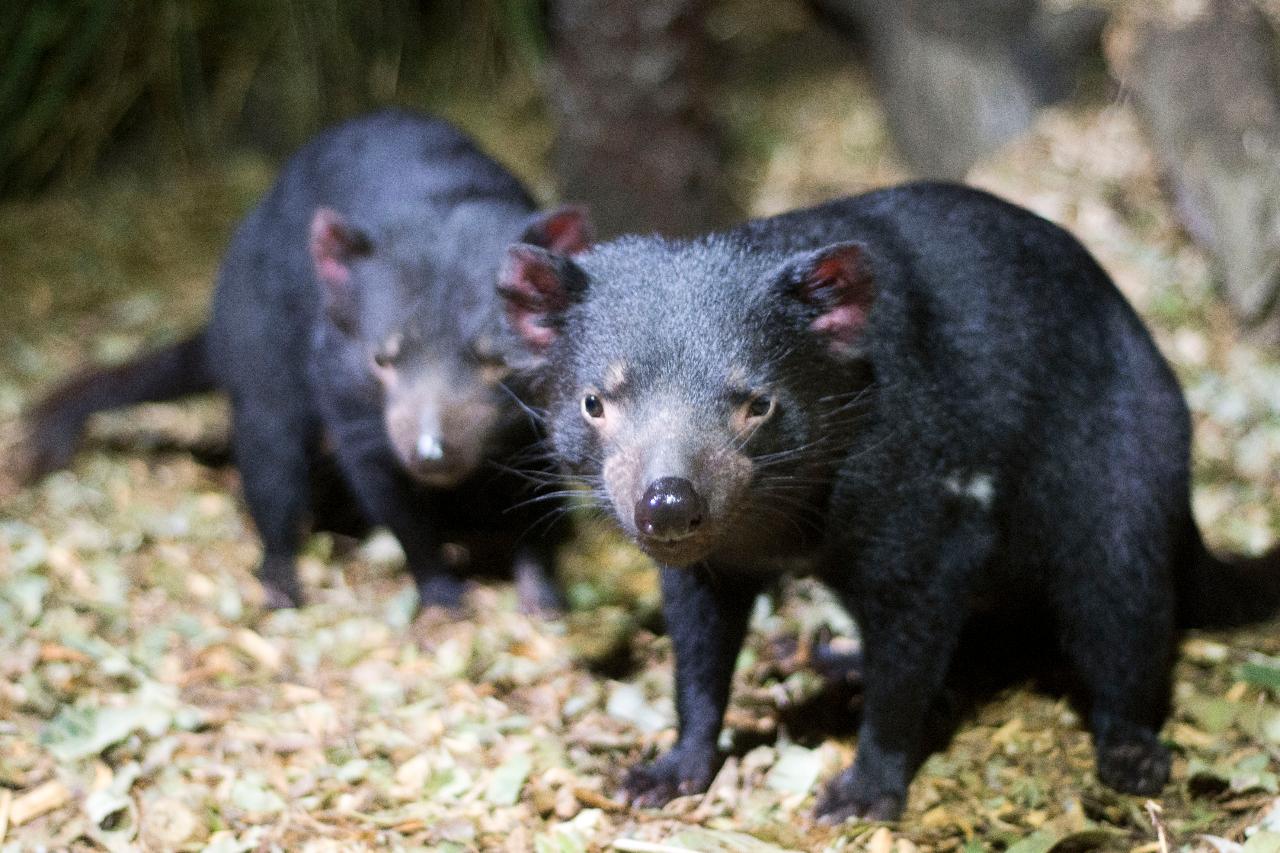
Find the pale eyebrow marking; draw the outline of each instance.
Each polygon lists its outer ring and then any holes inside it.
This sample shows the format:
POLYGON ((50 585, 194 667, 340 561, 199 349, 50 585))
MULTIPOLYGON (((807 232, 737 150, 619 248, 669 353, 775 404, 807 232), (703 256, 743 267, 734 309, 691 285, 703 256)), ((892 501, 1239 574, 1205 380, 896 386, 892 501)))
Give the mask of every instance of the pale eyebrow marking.
POLYGON ((616 395, 627 382, 627 365, 621 361, 617 361, 610 364, 604 374, 602 390, 605 395, 611 397, 616 395))

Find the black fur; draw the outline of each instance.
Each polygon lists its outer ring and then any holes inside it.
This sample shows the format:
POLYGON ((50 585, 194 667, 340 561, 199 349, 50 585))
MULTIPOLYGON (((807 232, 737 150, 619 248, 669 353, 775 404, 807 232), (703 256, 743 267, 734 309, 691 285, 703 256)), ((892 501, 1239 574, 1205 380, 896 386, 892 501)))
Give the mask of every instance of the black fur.
POLYGON ((660 562, 666 621, 674 643, 679 736, 673 751, 631 772, 624 786, 634 803, 653 804, 706 788, 717 765, 716 745, 734 664, 755 594, 783 570, 817 572, 857 618, 864 640, 864 709, 855 764, 831 782, 817 808, 823 818, 897 816, 923 754, 927 724, 965 625, 982 614, 1017 613, 1047 626, 1085 688, 1101 781, 1124 791, 1155 795, 1167 780, 1170 759, 1156 737, 1167 712, 1178 625, 1262 618, 1280 604, 1280 562, 1274 554, 1250 567, 1223 565, 1204 550, 1189 505, 1190 420, 1178 383, 1137 316, 1086 250, 1063 229, 990 195, 953 185, 916 184, 823 204, 692 241, 630 237, 604 244, 573 260, 516 246, 500 276, 510 319, 542 364, 551 441, 566 466, 590 483, 627 533, 660 562), (684 514, 676 534, 650 535, 646 506, 684 514), (700 497, 664 485, 684 480, 700 497))
MULTIPOLYGON (((288 162, 270 193, 241 223, 224 257, 208 327, 189 340, 116 369, 87 374, 57 392, 33 411, 30 430, 34 476, 68 463, 89 413, 148 400, 162 400, 217 387, 231 399, 233 455, 241 473, 245 498, 264 545, 261 575, 271 606, 301 603, 294 558, 310 517, 352 533, 385 523, 402 543, 424 604, 457 605, 463 580, 438 552, 443 541, 471 536, 506 537, 506 561, 538 581, 532 606, 554 606, 559 598, 549 575, 554 537, 524 537, 537 519, 532 508, 512 509, 532 495, 527 478, 502 469, 537 443, 538 432, 501 378, 506 355, 493 284, 503 247, 516 238, 571 248, 545 231, 566 214, 539 215, 520 182, 441 119, 387 110, 355 119, 321 133, 288 162), (437 422, 438 452, 421 471, 413 465, 413 440, 428 414, 437 422), (407 452, 393 447, 393 420, 406 437, 407 452), (465 446, 472 455, 457 459, 446 451, 451 441, 465 446)), ((570 225, 580 225, 580 215, 569 210, 570 225)))

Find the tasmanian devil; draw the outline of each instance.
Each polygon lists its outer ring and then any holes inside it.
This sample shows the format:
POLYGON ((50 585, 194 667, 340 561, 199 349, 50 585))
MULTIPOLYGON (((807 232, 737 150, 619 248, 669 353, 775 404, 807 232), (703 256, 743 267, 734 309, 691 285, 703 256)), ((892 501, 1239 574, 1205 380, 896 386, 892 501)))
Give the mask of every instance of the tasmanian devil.
MULTIPOLYGON (((320 472, 339 471, 339 495, 331 487, 315 514, 388 526, 401 543, 424 604, 456 605, 463 579, 441 559, 441 541, 475 533, 518 541, 535 521, 529 510, 511 511, 529 497, 526 481, 493 465, 532 448, 539 437, 507 383, 510 334, 505 335, 494 282, 505 245, 519 239, 569 254, 584 248, 589 233, 582 211, 571 206, 540 214, 519 181, 445 121, 401 111, 385 111, 347 121, 320 134, 290 159, 272 190, 239 226, 222 263, 208 325, 192 337, 120 366, 75 378, 36 407, 30 417, 30 473, 36 477, 70 462, 87 417, 96 411, 220 388, 230 396, 233 450, 247 504, 265 547, 260 575, 271 606, 301 603, 294 558, 318 493, 310 487, 320 472), (330 504, 353 502, 354 514, 330 504)), ((528 539, 506 555, 540 607, 555 603, 549 574, 552 541, 528 539)))
POLYGON ((1189 509, 1189 415, 1177 382, 1135 313, 1082 245, 1055 225, 980 191, 940 184, 916 184, 844 199, 689 241, 624 236, 574 258, 529 245, 511 247, 499 278, 509 320, 541 369, 550 441, 567 469, 585 479, 627 534, 660 564, 665 619, 675 652, 679 736, 673 750, 630 771, 623 785, 634 803, 653 804, 707 788, 734 666, 756 594, 785 570, 812 571, 834 590, 859 623, 863 638, 865 696, 856 761, 829 784, 817 808, 823 818, 896 816, 924 752, 922 736, 966 622, 989 613, 1039 614, 1083 685, 1101 781, 1119 790, 1153 795, 1167 781, 1170 758, 1156 735, 1167 714, 1176 631, 1180 626, 1236 623, 1269 616, 1280 602, 1280 559, 1222 562, 1207 553, 1189 509))

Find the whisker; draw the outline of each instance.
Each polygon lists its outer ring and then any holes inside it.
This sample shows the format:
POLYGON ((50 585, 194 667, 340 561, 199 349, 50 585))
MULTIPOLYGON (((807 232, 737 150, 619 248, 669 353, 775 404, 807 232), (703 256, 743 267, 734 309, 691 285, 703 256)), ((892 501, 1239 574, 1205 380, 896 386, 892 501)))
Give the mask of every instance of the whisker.
POLYGON ((547 417, 546 412, 537 410, 523 401, 517 393, 513 390, 504 382, 499 382, 498 385, 516 404, 529 419, 533 426, 537 427, 545 425, 547 417))

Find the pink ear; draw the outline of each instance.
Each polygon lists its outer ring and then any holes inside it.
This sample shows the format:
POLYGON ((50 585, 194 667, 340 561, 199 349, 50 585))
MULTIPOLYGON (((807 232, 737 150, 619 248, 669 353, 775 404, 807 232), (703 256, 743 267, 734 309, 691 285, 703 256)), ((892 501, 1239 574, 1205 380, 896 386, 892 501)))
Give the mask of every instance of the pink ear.
POLYGON ((522 236, 521 242, 541 247, 560 254, 576 254, 588 249, 593 241, 593 231, 585 208, 578 205, 566 205, 538 214, 531 222, 522 236))
POLYGON ((525 244, 517 244, 508 248, 506 257, 499 273, 498 291, 504 299, 508 321, 511 327, 536 354, 550 347, 560 333, 555 326, 556 319, 571 303, 567 278, 571 275, 572 262, 538 247, 525 244))
POLYGON ((368 239, 360 232, 349 224, 343 216, 331 208, 321 207, 314 212, 310 227, 310 251, 317 277, 326 282, 345 282, 350 278, 349 262, 353 257, 367 253, 370 248, 368 239))
POLYGON ((864 246, 854 242, 832 245, 805 256, 792 265, 787 277, 793 294, 803 302, 818 310, 810 323, 810 329, 828 339, 833 350, 839 355, 855 355, 875 297, 875 282, 865 256, 864 246))
POLYGON ((371 251, 370 241, 363 233, 351 226, 343 216, 331 208, 321 207, 316 210, 311 221, 309 247, 314 271, 325 292, 325 307, 331 318, 340 328, 348 329, 354 322, 356 297, 353 291, 350 265, 352 260, 371 251))

